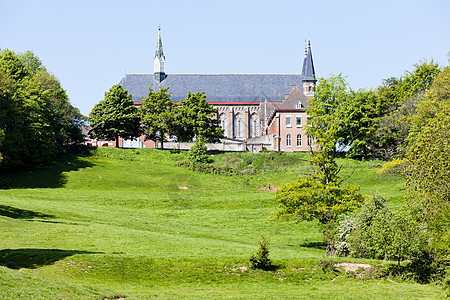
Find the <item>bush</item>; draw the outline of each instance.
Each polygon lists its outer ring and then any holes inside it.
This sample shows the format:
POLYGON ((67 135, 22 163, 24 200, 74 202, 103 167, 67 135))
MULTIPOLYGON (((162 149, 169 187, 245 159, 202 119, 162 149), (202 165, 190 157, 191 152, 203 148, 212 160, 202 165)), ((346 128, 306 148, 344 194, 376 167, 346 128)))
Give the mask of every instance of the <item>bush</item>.
POLYGON ((188 155, 187 160, 190 162, 194 162, 209 163, 211 159, 210 158, 207 152, 207 148, 204 141, 202 137, 198 137, 196 141, 195 145, 192 146, 188 152, 188 155))
POLYGON ((266 239, 263 235, 261 235, 262 239, 259 243, 260 246, 258 250, 255 254, 251 256, 250 261, 251 264, 254 269, 269 270, 273 269, 274 266, 268 256, 269 256, 269 250, 268 246, 270 242, 270 241, 266 239))
POLYGON ((332 272, 333 273, 337 273, 338 271, 336 267, 336 262, 335 262, 332 260, 320 260, 318 264, 318 265, 324 273, 328 273, 332 272))
POLYGON ((409 163, 408 159, 402 158, 404 159, 395 159, 389 162, 384 163, 381 169, 380 169, 376 172, 380 175, 400 175, 404 172, 405 168, 409 163))
POLYGON ((446 292, 446 296, 449 297, 450 297, 450 268, 447 268, 445 276, 443 280, 443 287, 446 292))
POLYGON ((354 230, 355 226, 355 219, 345 215, 343 221, 339 222, 339 225, 337 229, 338 232, 335 238, 336 243, 335 244, 336 251, 338 256, 346 256, 351 253, 350 252, 350 245, 348 241, 351 232, 354 230))

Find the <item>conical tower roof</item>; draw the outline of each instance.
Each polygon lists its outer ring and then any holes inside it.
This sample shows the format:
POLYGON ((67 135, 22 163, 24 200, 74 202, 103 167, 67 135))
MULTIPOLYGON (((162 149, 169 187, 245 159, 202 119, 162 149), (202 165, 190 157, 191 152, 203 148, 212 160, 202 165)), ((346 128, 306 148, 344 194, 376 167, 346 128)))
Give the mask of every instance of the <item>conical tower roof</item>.
POLYGON ((161 28, 159 28, 157 45, 156 50, 155 57, 161 58, 165 60, 165 56, 164 55, 162 42, 161 35, 161 28))
POLYGON ((310 43, 310 41, 308 41, 308 46, 307 51, 305 48, 305 56, 302 69, 303 81, 316 81, 313 61, 310 43))

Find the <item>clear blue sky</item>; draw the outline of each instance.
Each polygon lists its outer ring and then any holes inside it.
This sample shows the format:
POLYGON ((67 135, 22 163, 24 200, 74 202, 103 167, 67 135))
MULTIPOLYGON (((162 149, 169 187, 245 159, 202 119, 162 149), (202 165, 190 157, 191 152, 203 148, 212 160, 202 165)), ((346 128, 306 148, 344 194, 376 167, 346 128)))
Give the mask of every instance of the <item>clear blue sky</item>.
POLYGON ((403 74, 405 70, 412 70, 414 64, 422 60, 433 60, 443 66, 448 64, 447 54, 450 50, 450 0, 428 0, 334 1, 272 0, 250 1, 240 0, 214 1, 126 0, 118 1, 0 0, 0 47, 19 52, 30 50, 39 56, 50 72, 58 78, 66 90, 73 105, 79 108, 83 114, 88 115, 93 106, 103 98, 105 92, 113 85, 118 83, 125 74, 153 74, 153 61, 156 45, 158 25, 162 26, 162 32, 167 74, 301 74, 305 38, 311 39, 312 51, 317 75, 321 77, 341 73, 347 76, 352 88, 372 88, 380 84, 382 79, 403 74))

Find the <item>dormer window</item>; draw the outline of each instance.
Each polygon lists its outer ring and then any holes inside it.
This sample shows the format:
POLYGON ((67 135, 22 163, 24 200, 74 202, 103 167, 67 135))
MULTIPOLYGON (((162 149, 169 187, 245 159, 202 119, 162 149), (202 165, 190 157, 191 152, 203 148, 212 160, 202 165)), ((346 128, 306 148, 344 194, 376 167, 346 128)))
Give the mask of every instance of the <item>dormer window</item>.
POLYGON ((300 109, 304 107, 303 106, 301 102, 299 100, 296 105, 296 109, 300 109))

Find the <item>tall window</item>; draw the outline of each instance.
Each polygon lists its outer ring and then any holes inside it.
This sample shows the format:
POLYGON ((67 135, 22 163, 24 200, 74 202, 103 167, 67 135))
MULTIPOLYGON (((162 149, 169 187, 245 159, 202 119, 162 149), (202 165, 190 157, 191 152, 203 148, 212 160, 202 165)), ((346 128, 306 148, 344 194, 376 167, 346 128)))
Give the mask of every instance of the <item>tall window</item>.
POLYGON ((312 136, 308 135, 308 139, 306 140, 308 140, 307 145, 310 146, 312 145, 312 136))
POLYGON ((223 133, 224 137, 227 137, 227 120, 225 116, 226 115, 222 113, 221 115, 220 113, 219 120, 219 128, 220 126, 223 130, 223 133))
POLYGON ((296 116, 296 127, 302 127, 302 117, 300 116, 296 116))
POLYGON ((242 116, 239 114, 238 113, 235 117, 234 124, 234 137, 238 138, 239 137, 243 137, 243 123, 242 116))
POLYGON ((291 135, 289 134, 287 134, 286 141, 286 146, 289 147, 291 146, 291 135))
POLYGON ((296 105, 296 109, 301 109, 303 106, 301 102, 299 100, 296 105))
POLYGON ((291 127, 291 116, 286 116, 286 127, 291 127))
POLYGON ((298 134, 297 137, 297 147, 301 147, 302 145, 302 138, 301 134, 298 134))
POLYGON ((255 137, 259 136, 259 121, 256 114, 255 113, 251 115, 249 127, 250 135, 251 137, 255 137))
POLYGON ((227 137, 227 120, 228 119, 224 118, 222 120, 222 128, 224 131, 224 137, 227 137))

